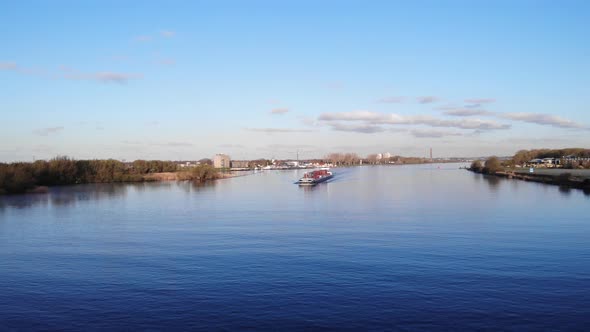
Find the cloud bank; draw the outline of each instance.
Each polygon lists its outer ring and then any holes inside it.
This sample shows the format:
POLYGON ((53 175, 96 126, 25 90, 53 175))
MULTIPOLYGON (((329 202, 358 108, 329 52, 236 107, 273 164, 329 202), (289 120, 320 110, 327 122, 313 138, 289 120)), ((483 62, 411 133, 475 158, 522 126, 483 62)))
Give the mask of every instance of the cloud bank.
POLYGON ((410 131, 410 132, 414 137, 419 138, 439 138, 457 136, 464 136, 463 134, 458 132, 445 131, 435 130, 419 129, 415 129, 410 131))
POLYGON ((174 31, 168 30, 164 30, 160 32, 160 35, 165 38, 171 38, 176 36, 176 32, 174 31))
POLYGON ((529 123, 544 125, 561 128, 588 129, 588 127, 576 122, 557 116, 548 114, 534 113, 525 113, 522 112, 518 113, 498 113, 497 116, 507 119, 529 123))
POLYGON ((62 126, 58 126, 54 127, 49 127, 37 129, 32 132, 35 134, 41 136, 48 136, 54 134, 56 134, 64 130, 64 127, 62 126))
POLYGON ((271 114, 280 115, 288 113, 290 110, 287 108, 275 108, 271 110, 271 114))
POLYGON ((444 112, 445 115, 462 117, 479 116, 485 116, 521 122, 568 129, 590 129, 590 127, 574 121, 554 115, 548 114, 538 113, 520 112, 510 113, 492 112, 484 110, 474 109, 457 109, 444 112))
MULTIPOLYGON (((367 111, 356 111, 354 112, 324 113, 319 116, 318 120, 327 124, 331 122, 348 122, 352 121, 363 122, 366 124, 375 126, 390 125, 422 125, 434 127, 443 127, 465 129, 490 130, 500 130, 512 128, 509 124, 503 124, 492 120, 474 119, 443 119, 425 115, 408 116, 391 113, 387 114, 367 111)), ((371 130, 376 132, 377 128, 366 129, 371 130)), ((329 124, 334 128, 334 124, 329 124)), ((341 129, 346 127, 339 126, 341 129)))
POLYGON ((474 98, 470 99, 464 99, 465 103, 472 104, 487 104, 495 102, 496 100, 492 98, 474 98))
POLYGON ((377 100, 378 103, 402 103, 405 99, 404 97, 396 96, 398 97, 392 96, 391 97, 387 97, 377 100))
POLYGON ((37 69, 23 67, 13 62, 0 62, 0 70, 13 71, 22 74, 48 78, 59 79, 57 78, 72 80, 87 80, 105 83, 111 83, 126 84, 130 80, 143 78, 143 74, 126 73, 107 71, 103 71, 91 73, 87 73, 76 71, 76 70, 66 66, 60 66, 58 72, 52 73, 47 73, 46 71, 37 69))
POLYGON ((440 98, 433 96, 422 96, 417 98, 418 103, 423 104, 427 104, 436 102, 440 100, 440 98))
POLYGON ((445 115, 455 116, 464 117, 472 116, 485 115, 485 116, 494 114, 485 110, 473 109, 454 109, 444 112, 445 115))
POLYGON ((354 125, 338 123, 331 123, 330 126, 332 130, 345 132, 349 132, 364 133, 368 134, 373 133, 383 132, 386 130, 381 127, 376 125, 366 124, 354 125))
POLYGON ((299 129, 279 128, 245 128, 246 131, 256 132, 260 132, 269 134, 276 133, 296 133, 313 132, 313 130, 307 129, 299 129))
POLYGON ((67 71, 63 74, 63 78, 70 80, 87 80, 94 81, 102 83, 108 83, 125 84, 134 79, 140 79, 144 76, 140 74, 125 73, 113 72, 105 71, 107 72, 86 73, 82 73, 71 70, 65 70, 67 71))
POLYGON ((0 62, 0 70, 16 70, 18 67, 16 63, 12 62, 0 62))

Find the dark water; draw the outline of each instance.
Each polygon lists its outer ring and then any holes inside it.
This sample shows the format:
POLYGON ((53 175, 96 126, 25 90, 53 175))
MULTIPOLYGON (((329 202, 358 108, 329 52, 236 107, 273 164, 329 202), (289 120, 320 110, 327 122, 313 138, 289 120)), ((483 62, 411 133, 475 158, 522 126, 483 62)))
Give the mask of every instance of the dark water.
POLYGON ((49 195, 0 197, 0 330, 317 330, 587 330, 590 326, 590 197, 577 190, 570 191, 539 184, 484 177, 459 170, 456 165, 338 169, 335 180, 312 188, 299 188, 291 183, 298 177, 295 171, 271 172, 220 181, 210 186, 169 183, 130 185, 92 185, 53 189, 49 195))

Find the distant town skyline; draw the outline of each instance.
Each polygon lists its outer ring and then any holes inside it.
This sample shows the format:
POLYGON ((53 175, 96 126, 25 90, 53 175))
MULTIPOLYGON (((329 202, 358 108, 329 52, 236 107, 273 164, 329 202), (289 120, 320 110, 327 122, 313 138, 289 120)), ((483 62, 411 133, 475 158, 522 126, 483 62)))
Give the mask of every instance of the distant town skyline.
POLYGON ((65 155, 79 159, 109 158, 126 159, 196 160, 224 152, 234 159, 281 158, 320 158, 331 152, 352 152, 364 156, 374 153, 428 157, 432 147, 434 157, 470 157, 514 154, 518 149, 587 147, 590 140, 590 45, 587 41, 589 1, 495 1, 490 3, 467 1, 311 1, 281 2, 261 1, 121 2, 117 1, 49 2, 12 1, 3 3, 0 13, 0 161, 27 161, 65 155))

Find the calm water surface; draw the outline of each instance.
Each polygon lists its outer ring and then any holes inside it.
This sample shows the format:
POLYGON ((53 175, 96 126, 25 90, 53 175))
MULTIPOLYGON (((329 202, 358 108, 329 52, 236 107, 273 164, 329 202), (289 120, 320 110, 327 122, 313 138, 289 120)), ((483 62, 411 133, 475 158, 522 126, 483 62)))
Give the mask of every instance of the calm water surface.
POLYGON ((302 171, 269 172, 219 181, 206 187, 183 183, 116 185, 91 185, 55 188, 47 195, 0 197, 0 330, 257 330, 580 330, 588 330, 590 318, 590 197, 577 189, 570 191, 540 184, 485 177, 458 170, 458 164, 444 165, 377 167, 336 169, 336 179, 312 188, 300 188, 292 183, 302 171))

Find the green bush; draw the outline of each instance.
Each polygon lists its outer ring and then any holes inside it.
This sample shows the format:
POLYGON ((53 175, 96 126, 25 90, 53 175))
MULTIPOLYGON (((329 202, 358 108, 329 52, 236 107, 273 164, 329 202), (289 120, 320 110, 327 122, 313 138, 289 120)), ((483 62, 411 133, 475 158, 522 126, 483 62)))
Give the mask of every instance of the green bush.
POLYGON ((475 172, 481 173, 483 169, 483 167, 481 161, 477 160, 475 161, 473 161, 470 167, 470 171, 471 170, 475 172))
POLYGON ((0 192, 9 193, 23 193, 35 187, 35 180, 30 166, 24 163, 17 163, 13 164, 0 164, 0 192))
MULTIPOLYGON (((133 182, 144 182, 144 175, 149 173, 172 172, 177 171, 177 166, 175 162, 154 160, 150 161, 138 160, 129 165, 113 159, 103 160, 74 160, 67 157, 57 157, 48 161, 39 160, 32 163, 16 163, 6 164, 0 163, 0 194, 22 193, 39 186, 49 186, 88 183, 133 182)), ((198 174, 200 179, 206 180, 214 177, 215 172, 207 169, 198 174)))
POLYGON ((502 170, 502 165, 500 161, 497 157, 491 157, 486 160, 484 165, 483 172, 487 174, 494 174, 499 171, 502 170))
POLYGON ((193 180, 201 182, 216 179, 218 174, 217 175, 217 170, 211 166, 206 164, 204 164, 193 168, 191 172, 193 177, 193 180))

